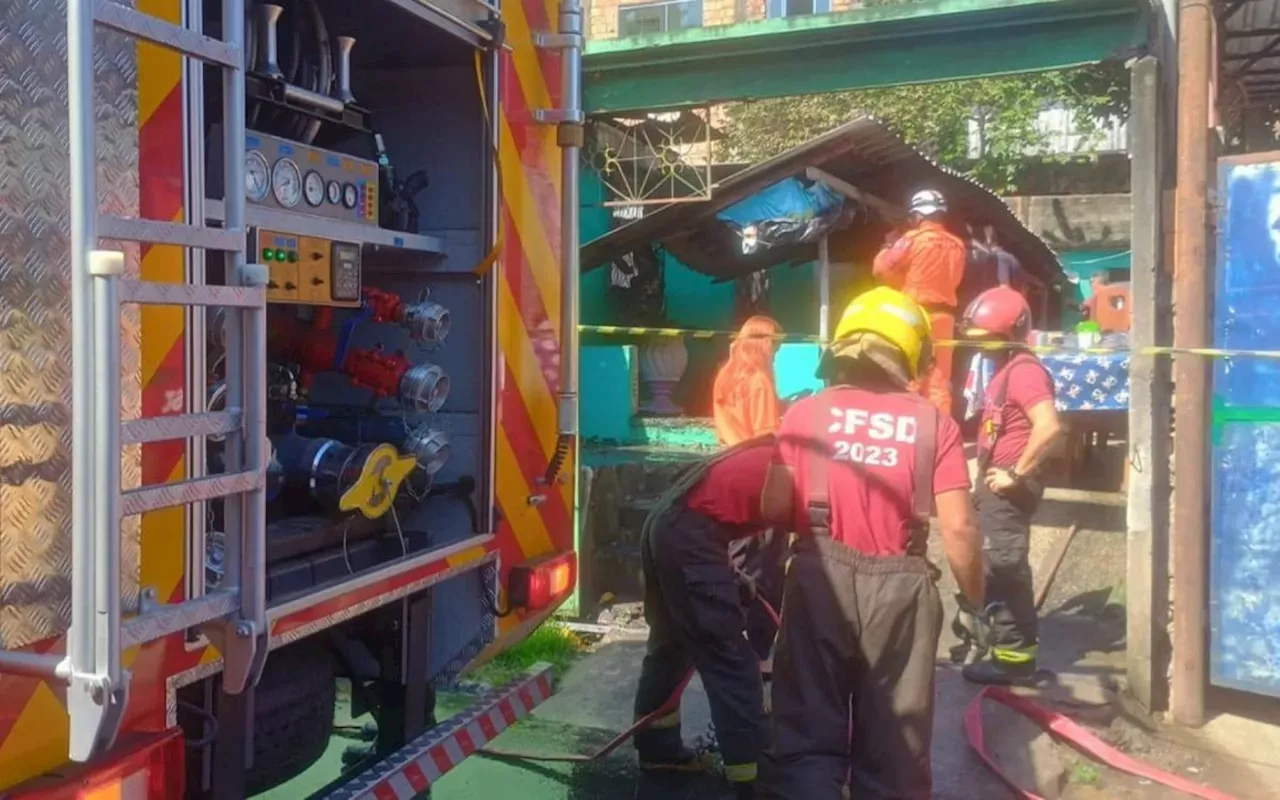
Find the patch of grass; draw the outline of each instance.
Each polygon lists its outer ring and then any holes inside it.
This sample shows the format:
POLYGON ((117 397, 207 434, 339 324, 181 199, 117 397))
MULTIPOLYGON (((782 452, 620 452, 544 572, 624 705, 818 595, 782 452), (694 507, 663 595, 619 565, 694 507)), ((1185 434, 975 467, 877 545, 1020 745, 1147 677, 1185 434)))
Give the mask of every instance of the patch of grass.
POLYGON ((497 686, 512 680, 538 662, 549 662, 560 674, 586 650, 586 643, 576 634, 560 623, 549 621, 538 628, 526 639, 495 658, 470 676, 474 680, 497 686))
POLYGON ((1092 763, 1085 761, 1074 761, 1068 769, 1068 779, 1071 783, 1088 786, 1097 786, 1101 784, 1102 775, 1099 769, 1092 763))

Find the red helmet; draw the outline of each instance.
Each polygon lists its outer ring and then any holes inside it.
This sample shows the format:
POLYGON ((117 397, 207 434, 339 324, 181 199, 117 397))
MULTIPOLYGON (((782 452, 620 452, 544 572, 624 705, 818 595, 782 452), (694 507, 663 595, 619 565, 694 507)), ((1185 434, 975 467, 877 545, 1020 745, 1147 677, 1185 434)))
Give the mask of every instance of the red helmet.
POLYGON ((1010 286, 1000 286, 985 291, 971 302, 963 315, 962 328, 965 336, 974 338, 995 336, 1009 341, 1024 341, 1029 334, 1031 325, 1031 310, 1024 297, 1010 286))

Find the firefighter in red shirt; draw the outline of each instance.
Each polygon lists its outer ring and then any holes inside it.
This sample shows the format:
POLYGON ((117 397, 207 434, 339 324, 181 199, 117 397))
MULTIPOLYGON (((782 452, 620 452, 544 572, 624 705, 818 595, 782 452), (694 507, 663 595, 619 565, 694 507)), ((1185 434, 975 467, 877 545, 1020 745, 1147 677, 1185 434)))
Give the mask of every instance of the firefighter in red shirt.
POLYGON ((930 762, 936 652, 943 621, 935 570, 925 557, 931 507, 936 503, 945 552, 969 612, 978 618, 984 599, 981 547, 972 519, 967 468, 958 424, 907 388, 929 359, 929 321, 924 309, 903 294, 883 286, 857 297, 846 309, 819 367, 828 388, 793 405, 783 418, 763 500, 765 517, 798 533, 786 579, 782 623, 774 661, 771 770, 764 782, 770 796, 790 800, 839 800, 849 774, 851 795, 857 798, 929 798, 932 786, 930 762))
MULTIPOLYGON (((1029 556, 1030 524, 1044 491, 1036 472, 1058 443, 1063 432, 1055 406, 1053 380, 1039 360, 1026 349, 991 350, 988 356, 1001 362, 985 392, 978 448, 978 485, 974 499, 986 551, 988 600, 990 604, 989 659, 981 660, 982 644, 972 647, 963 675, 970 681, 986 684, 1008 684, 1032 679, 1036 671, 1037 621, 1029 556)), ((983 292, 970 304, 962 320, 963 334, 969 338, 1022 345, 1030 331, 1031 311, 1024 297, 1011 287, 1001 286, 983 292)), ((964 639, 965 620, 957 620, 956 630, 964 639)))
MULTIPOLYGON (((912 228, 876 255, 872 273, 884 285, 901 291, 925 308, 930 315, 931 335, 936 339, 950 339, 954 337, 958 289, 963 279, 968 252, 963 241, 947 229, 943 222, 947 209, 945 198, 936 190, 923 190, 912 196, 909 211, 912 228)), ((926 397, 945 415, 951 415, 953 348, 938 348, 931 365, 923 368, 916 382, 917 390, 926 397)))
MULTIPOLYGON (((774 439, 769 436, 740 443, 682 476, 647 517, 642 536, 642 555, 645 583, 645 617, 651 629, 634 705, 637 719, 656 711, 672 696, 691 667, 696 667, 705 687, 727 777, 743 800, 753 797, 759 757, 768 739, 759 656, 745 635, 744 594, 729 555, 729 542, 766 532, 760 507, 765 478, 774 450, 774 439)), ((697 771, 706 765, 682 742, 679 708, 634 735, 642 769, 697 771)))

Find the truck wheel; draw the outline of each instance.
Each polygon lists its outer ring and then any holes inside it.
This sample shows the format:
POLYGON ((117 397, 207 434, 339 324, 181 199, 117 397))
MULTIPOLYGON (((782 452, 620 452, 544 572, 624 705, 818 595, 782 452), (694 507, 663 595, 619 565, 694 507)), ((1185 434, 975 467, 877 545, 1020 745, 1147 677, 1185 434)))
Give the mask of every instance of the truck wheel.
POLYGON ((327 650, 322 644, 305 641, 272 653, 268 658, 254 698, 254 762, 246 776, 246 791, 251 795, 266 791, 304 772, 325 752, 333 729, 336 698, 334 664, 327 650))

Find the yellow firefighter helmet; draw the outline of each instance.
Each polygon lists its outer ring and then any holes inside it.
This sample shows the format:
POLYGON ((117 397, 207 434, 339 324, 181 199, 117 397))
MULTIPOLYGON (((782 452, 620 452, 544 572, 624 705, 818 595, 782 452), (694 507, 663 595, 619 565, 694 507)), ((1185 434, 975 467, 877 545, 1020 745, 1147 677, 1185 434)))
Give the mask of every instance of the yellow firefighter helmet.
POLYGON ((843 313, 836 327, 830 349, 832 356, 841 356, 846 342, 860 338, 858 334, 869 333, 888 343, 901 354, 910 379, 915 380, 931 356, 930 338, 931 330, 928 315, 920 305, 904 294, 887 287, 879 287, 862 294, 852 300, 843 313))

